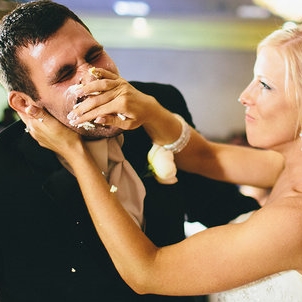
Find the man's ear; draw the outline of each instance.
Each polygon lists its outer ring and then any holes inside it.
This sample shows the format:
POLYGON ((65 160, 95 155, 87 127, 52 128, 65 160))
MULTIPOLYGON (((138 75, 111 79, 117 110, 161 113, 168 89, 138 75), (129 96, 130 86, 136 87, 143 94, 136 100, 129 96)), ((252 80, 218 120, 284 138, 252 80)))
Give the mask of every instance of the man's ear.
POLYGON ((27 94, 17 91, 11 91, 8 96, 8 102, 11 108, 12 108, 18 113, 25 113, 25 110, 28 106, 36 104, 35 103, 27 94))

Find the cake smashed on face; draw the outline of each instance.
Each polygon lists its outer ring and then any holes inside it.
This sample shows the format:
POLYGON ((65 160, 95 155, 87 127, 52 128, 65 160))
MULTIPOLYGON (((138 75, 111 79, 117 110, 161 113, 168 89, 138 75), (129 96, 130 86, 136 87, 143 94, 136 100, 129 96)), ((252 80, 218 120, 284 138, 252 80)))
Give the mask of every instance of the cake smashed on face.
MULTIPOLYGON (((75 98, 76 93, 75 93, 78 89, 82 87, 83 85, 81 80, 79 84, 76 84, 69 87, 66 92, 66 97, 68 101, 68 105, 68 107, 70 103, 73 104, 72 109, 78 108, 76 107, 82 102, 89 97, 96 96, 102 93, 100 91, 96 91, 89 94, 87 94, 83 96, 75 98), (70 99, 72 101, 70 102, 69 101, 70 99)), ((93 67, 88 70, 88 73, 86 82, 90 82, 95 80, 97 79, 101 79, 102 77, 101 71, 94 67, 93 67)), ((88 121, 83 123, 76 125, 77 128, 83 128, 86 130, 91 130, 95 128, 95 125, 91 122, 88 121)))
MULTIPOLYGON (((76 97, 76 91, 83 86, 83 82, 82 84, 83 79, 81 79, 79 84, 76 84, 69 87, 66 92, 66 95, 68 106, 70 106, 69 110, 77 108, 77 106, 89 97, 91 97, 99 95, 103 92, 99 91, 95 91, 80 97, 76 97), (70 98, 71 102, 68 102, 70 98)), ((94 67, 93 67, 88 70, 87 78, 86 76, 85 79, 85 83, 88 83, 98 79, 102 78, 102 71, 94 67)), ((90 121, 88 121, 83 123, 76 125, 77 128, 83 128, 86 130, 91 130, 95 128, 95 124, 90 121)), ((121 113, 116 114, 120 120, 125 121, 127 117, 121 113)), ((106 128, 106 124, 101 126, 106 128)), ((72 123, 69 124, 73 125, 72 123)))

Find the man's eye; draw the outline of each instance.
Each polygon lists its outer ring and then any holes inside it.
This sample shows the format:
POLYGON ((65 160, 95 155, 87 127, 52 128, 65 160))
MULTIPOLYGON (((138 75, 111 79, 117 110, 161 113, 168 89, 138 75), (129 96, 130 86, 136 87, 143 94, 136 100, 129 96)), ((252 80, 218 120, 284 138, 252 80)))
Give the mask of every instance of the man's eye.
POLYGON ((96 61, 101 57, 102 53, 96 53, 92 55, 87 58, 87 62, 92 63, 96 61))
POLYGON ((271 87, 266 84, 265 82, 261 81, 260 82, 264 89, 271 90, 271 87))
POLYGON ((72 78, 74 74, 74 72, 73 71, 70 71, 66 72, 60 75, 60 77, 59 77, 57 82, 60 83, 68 80, 72 78))

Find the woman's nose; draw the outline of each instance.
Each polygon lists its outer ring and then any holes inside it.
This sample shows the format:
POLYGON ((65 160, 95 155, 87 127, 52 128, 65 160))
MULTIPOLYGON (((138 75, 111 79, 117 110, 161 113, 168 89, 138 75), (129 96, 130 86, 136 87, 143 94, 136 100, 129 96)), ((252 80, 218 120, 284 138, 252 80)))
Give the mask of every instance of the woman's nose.
POLYGON ((250 106, 253 101, 252 102, 252 97, 251 93, 250 84, 240 95, 238 101, 244 106, 250 106))
POLYGON ((247 102, 246 98, 245 98, 242 96, 241 95, 238 99, 238 103, 239 101, 243 106, 247 106, 247 102))
POLYGON ((238 101, 244 106, 251 106, 255 101, 255 97, 257 96, 256 92, 257 92, 255 85, 255 81, 251 81, 247 87, 243 90, 239 97, 238 101))

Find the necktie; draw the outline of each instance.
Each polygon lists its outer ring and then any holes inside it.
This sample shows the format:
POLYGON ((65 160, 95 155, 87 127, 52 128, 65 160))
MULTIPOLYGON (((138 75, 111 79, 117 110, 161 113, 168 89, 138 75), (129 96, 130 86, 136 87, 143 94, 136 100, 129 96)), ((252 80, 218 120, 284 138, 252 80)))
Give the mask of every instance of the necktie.
MULTIPOLYGON (((123 142, 123 135, 119 135, 119 136, 111 138, 94 141, 86 141, 85 144, 100 169, 106 178, 110 186, 114 186, 116 188, 116 192, 118 199, 124 208, 138 225, 142 228, 143 222, 143 204, 146 192, 142 182, 135 171, 130 164, 125 158, 121 149, 123 142)), ((66 169, 67 168, 72 174, 73 172, 67 162, 63 159, 59 157, 59 159, 66 169)))
POLYGON ((142 226, 143 222, 143 201, 146 193, 145 188, 142 182, 133 168, 130 164, 125 158, 121 149, 121 146, 123 142, 123 136, 108 139, 108 157, 109 161, 108 178, 108 183, 117 187, 116 193, 120 202, 132 217, 136 221, 138 225, 142 226))

